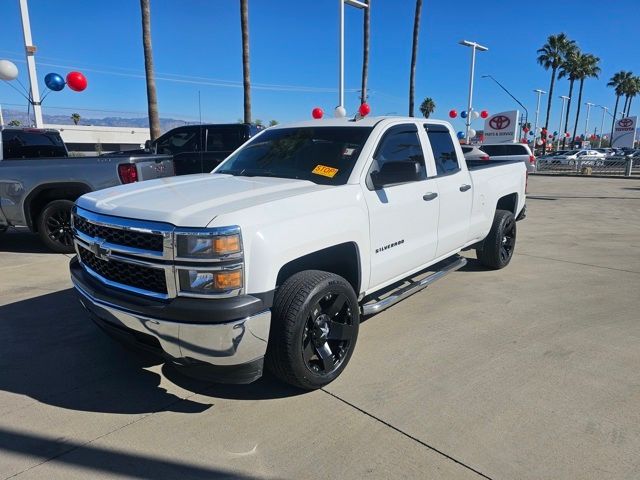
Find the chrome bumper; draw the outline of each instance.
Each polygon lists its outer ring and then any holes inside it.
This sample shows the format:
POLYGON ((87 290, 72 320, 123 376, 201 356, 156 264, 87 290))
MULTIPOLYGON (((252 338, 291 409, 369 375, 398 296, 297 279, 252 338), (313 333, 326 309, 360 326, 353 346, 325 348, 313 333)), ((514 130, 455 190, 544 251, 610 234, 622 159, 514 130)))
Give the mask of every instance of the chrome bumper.
POLYGON ((155 337, 166 354, 175 359, 190 358, 216 366, 233 366, 247 363, 260 359, 265 355, 269 333, 271 314, 268 310, 250 317, 226 323, 216 324, 194 324, 171 322, 148 317, 118 308, 118 306, 97 300, 84 290, 75 280, 74 286, 79 294, 81 304, 90 312, 101 320, 122 327, 155 337))

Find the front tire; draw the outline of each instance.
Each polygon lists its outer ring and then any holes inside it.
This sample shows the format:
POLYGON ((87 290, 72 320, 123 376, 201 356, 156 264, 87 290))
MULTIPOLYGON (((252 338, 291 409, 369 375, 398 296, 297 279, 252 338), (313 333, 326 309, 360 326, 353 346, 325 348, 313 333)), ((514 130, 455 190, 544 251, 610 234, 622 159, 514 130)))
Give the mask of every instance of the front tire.
POLYGON ((351 286, 344 278, 328 272, 313 270, 308 270, 293 275, 280 286, 275 297, 266 360, 266 366, 273 374, 283 381, 301 389, 312 390, 325 386, 340 375, 348 363, 356 344, 359 324, 359 308, 355 292, 351 286))
POLYGON ((516 220, 512 212, 505 210, 496 210, 493 223, 490 232, 482 243, 481 247, 476 250, 477 257, 481 264, 492 269, 501 269, 507 266, 510 262, 514 252, 516 240, 516 220))
POLYGON ((73 235, 71 227, 71 211, 75 203, 69 200, 55 200, 48 203, 37 219, 38 232, 42 241, 50 250, 60 253, 74 253, 73 235))

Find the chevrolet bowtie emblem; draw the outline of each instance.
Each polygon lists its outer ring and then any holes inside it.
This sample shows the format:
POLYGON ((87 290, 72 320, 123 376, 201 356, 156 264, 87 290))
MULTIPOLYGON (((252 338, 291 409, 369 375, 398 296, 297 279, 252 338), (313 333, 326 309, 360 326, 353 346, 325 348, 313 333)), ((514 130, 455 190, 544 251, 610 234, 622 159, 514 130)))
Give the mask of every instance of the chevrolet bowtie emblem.
POLYGON ((108 261, 111 253, 110 249, 106 248, 103 246, 106 241, 102 239, 99 239, 89 245, 91 252, 99 259, 104 261, 108 261))

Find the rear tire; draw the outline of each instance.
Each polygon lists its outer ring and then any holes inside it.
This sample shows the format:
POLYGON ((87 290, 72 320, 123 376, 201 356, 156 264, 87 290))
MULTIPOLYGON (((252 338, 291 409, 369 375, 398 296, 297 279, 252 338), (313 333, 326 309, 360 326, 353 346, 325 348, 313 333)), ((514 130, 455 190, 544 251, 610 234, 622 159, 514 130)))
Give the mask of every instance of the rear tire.
POLYGON ((501 269, 505 267, 509 264, 514 252, 516 240, 516 220, 512 212, 505 210, 496 210, 493 223, 490 232, 480 246, 476 251, 477 257, 481 264, 492 269, 501 269))
POLYGON ((48 203, 37 219, 38 234, 43 242, 50 250, 60 253, 74 253, 73 234, 71 228, 71 211, 75 202, 68 200, 55 200, 48 203))
POLYGON ((339 376, 348 363, 356 344, 359 324, 359 308, 356 295, 352 287, 344 278, 331 273, 315 270, 308 270, 293 275, 280 286, 275 297, 266 360, 266 366, 273 374, 283 381, 301 389, 312 390, 323 387, 339 376))

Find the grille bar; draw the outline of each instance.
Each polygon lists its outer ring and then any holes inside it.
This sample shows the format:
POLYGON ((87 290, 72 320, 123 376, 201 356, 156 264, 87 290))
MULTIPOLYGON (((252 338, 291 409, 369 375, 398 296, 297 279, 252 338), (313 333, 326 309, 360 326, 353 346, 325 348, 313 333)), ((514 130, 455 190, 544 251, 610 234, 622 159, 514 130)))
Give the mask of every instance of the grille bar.
POLYGON ((79 215, 74 215, 74 228, 83 233, 91 237, 103 239, 112 244, 156 252, 163 252, 164 237, 159 234, 142 232, 129 229, 116 228, 91 222, 79 215))

